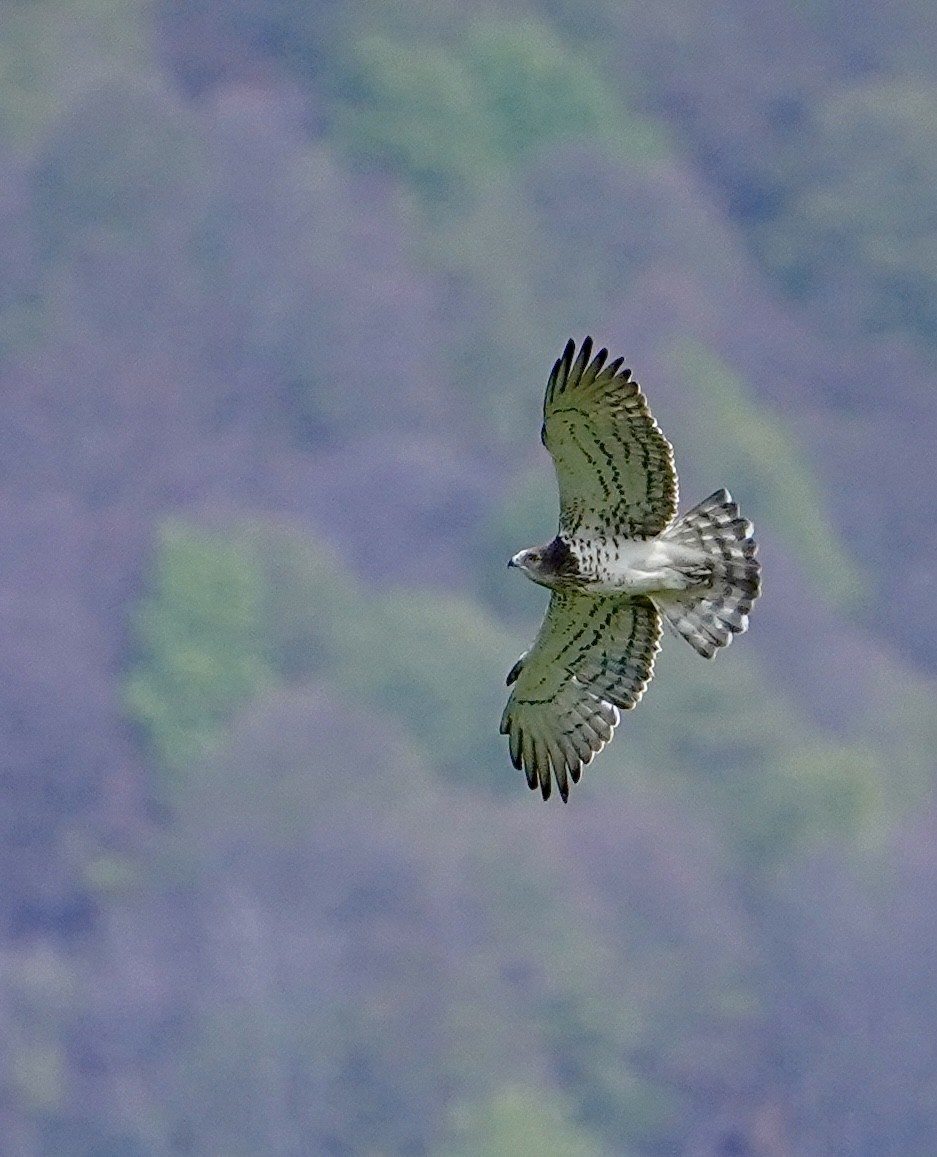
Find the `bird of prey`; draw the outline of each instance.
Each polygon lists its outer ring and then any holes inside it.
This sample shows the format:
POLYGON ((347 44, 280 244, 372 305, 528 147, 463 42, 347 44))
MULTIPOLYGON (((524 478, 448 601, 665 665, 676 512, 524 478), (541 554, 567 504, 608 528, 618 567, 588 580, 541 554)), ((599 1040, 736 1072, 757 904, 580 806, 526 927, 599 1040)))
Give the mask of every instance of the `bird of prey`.
POLYGON ((529 787, 549 799, 554 776, 564 803, 586 764, 611 740, 620 712, 637 705, 652 675, 663 621, 707 659, 747 629, 749 613, 760 590, 760 570, 751 523, 743 518, 727 490, 720 489, 678 519, 678 483, 671 446, 652 417, 643 394, 620 358, 610 361, 604 347, 592 357, 593 341, 587 336, 578 350, 570 340, 550 374, 544 400, 541 439, 554 461, 560 500, 559 529, 550 543, 515 553, 509 564, 552 591, 549 604, 534 645, 518 659, 506 679, 511 691, 501 722, 515 768, 524 770, 529 787))

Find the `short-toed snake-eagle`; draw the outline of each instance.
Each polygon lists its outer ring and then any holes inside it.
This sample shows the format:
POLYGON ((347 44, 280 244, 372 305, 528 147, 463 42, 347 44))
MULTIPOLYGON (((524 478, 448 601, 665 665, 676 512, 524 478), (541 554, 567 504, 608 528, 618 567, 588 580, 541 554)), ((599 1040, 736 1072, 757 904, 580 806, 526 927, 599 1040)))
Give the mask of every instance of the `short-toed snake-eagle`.
POLYGON ((519 658, 506 679, 512 690, 501 723, 515 768, 524 769, 529 786, 548 798, 554 776, 564 802, 568 799, 569 785, 612 737, 621 710, 636 706, 651 678, 663 620, 708 659, 748 627, 748 616, 761 585, 753 529, 724 488, 677 519, 678 485, 671 446, 652 417, 643 394, 621 358, 608 362, 605 348, 592 355, 593 341, 587 337, 577 352, 572 340, 554 366, 545 393, 541 438, 554 462, 561 501, 558 533, 549 544, 520 551, 509 561, 535 582, 551 589, 550 603, 533 646, 519 658))

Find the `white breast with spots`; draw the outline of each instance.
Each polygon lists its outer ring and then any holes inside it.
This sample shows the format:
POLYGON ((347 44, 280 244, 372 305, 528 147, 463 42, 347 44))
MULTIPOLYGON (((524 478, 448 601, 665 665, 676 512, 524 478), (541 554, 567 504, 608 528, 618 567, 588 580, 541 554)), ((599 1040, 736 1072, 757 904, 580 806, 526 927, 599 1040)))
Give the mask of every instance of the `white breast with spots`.
POLYGON ((674 591, 683 590, 705 579, 708 569, 706 551, 658 538, 644 540, 631 539, 572 543, 572 547, 578 559, 580 572, 587 588, 597 593, 648 594, 660 591, 674 591))

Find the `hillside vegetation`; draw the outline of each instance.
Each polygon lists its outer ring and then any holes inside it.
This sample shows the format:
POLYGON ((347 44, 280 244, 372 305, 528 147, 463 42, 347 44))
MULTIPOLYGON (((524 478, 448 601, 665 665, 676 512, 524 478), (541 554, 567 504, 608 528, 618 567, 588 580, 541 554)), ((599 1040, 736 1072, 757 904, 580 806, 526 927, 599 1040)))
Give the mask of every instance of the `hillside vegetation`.
POLYGON ((655 0, 419 0, 392 6, 356 0, 19 0, 0 14, 0 643, 0 1149, 14 1157, 721 1157, 932 1157, 937 1150, 935 944, 937 685, 933 450, 937 419, 937 23, 928 0, 655 0), (647 697, 563 808, 530 796, 498 733, 505 674, 536 628, 545 593, 505 570, 508 556, 554 531, 556 486, 537 435, 545 375, 567 339, 587 334, 627 358, 676 450, 685 507, 725 484, 757 526, 766 580, 750 633, 710 666, 668 638, 647 697))

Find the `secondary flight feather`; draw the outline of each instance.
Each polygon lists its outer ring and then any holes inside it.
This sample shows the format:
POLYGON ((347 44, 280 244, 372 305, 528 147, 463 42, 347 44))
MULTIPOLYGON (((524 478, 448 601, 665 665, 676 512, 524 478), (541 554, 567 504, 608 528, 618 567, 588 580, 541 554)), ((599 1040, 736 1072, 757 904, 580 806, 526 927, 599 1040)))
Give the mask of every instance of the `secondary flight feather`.
POLYGON ((519 658, 506 679, 512 689, 501 722, 515 768, 524 769, 529 787, 549 799, 554 779, 564 803, 586 764, 612 739, 620 714, 638 704, 651 677, 664 621, 707 659, 748 627, 748 616, 760 590, 760 571, 752 527, 724 488, 677 519, 678 483, 672 448, 653 418, 645 398, 621 357, 609 362, 606 348, 593 354, 593 341, 587 336, 578 351, 571 340, 551 371, 545 393, 541 439, 554 460, 560 499, 559 528, 551 543, 518 552, 508 563, 552 591, 548 608, 533 646, 519 658))

